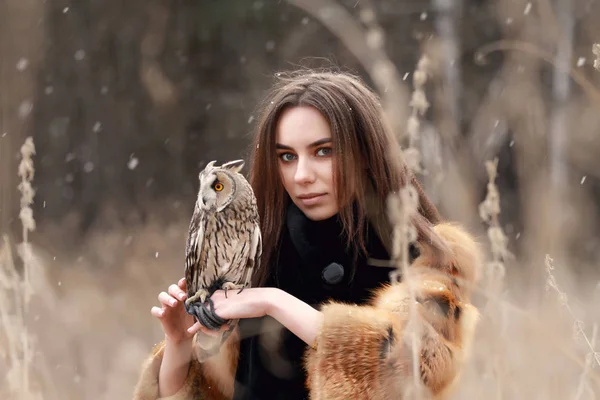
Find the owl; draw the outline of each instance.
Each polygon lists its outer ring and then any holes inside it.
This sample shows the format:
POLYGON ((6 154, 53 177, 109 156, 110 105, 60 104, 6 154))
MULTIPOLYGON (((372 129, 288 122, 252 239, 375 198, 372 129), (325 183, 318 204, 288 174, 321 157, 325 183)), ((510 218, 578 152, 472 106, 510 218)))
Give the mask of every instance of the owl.
POLYGON ((217 167, 212 160, 199 175, 200 184, 193 214, 190 222, 185 251, 185 274, 188 298, 185 302, 185 309, 207 328, 217 330, 229 322, 229 329, 216 338, 199 331, 196 340, 207 358, 219 351, 220 346, 237 324, 238 321, 225 321, 216 315, 210 298, 216 290, 223 289, 227 296, 227 290, 242 290, 249 286, 254 269, 259 263, 262 252, 262 241, 256 199, 250 184, 240 172, 244 165, 244 160, 234 160, 217 167))

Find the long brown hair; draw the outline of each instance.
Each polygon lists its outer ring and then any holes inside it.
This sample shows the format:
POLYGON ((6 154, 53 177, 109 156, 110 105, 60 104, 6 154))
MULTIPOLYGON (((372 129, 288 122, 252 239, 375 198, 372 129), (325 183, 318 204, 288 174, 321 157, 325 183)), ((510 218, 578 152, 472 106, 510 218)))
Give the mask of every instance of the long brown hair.
MULTIPOLYGON (((430 226, 441 220, 438 211, 425 194, 413 175, 402 161, 400 147, 384 121, 382 108, 379 99, 358 77, 345 73, 306 71, 302 70, 284 75, 276 74, 279 78, 262 103, 251 151, 251 164, 249 180, 256 194, 263 241, 263 253, 260 265, 255 272, 252 285, 257 286, 264 284, 276 256, 285 219, 285 211, 289 198, 280 179, 275 145, 277 123, 283 111, 294 106, 311 106, 318 110, 329 122, 333 145, 334 184, 337 190, 340 217, 348 246, 366 253, 365 227, 370 215, 386 215, 386 204, 388 195, 399 190, 409 181, 416 186, 419 196, 419 214, 412 219, 421 240, 428 240, 434 247, 441 242, 430 226)), ((378 232, 389 250, 391 227, 387 226, 378 232)))

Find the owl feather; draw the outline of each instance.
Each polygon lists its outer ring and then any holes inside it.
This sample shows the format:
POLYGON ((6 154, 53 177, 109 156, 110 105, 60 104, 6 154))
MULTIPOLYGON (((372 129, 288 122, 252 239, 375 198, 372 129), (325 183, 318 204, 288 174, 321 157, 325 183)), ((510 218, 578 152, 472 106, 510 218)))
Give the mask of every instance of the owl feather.
POLYGON ((185 252, 185 274, 188 298, 185 303, 186 311, 207 328, 213 330, 220 330, 223 325, 228 324, 229 328, 216 337, 208 335, 199 330, 195 338, 203 352, 202 357, 205 359, 217 353, 221 345, 237 325, 238 320, 228 321, 221 318, 215 313, 213 304, 210 298, 215 291, 221 289, 225 290, 236 289, 240 291, 250 286, 254 268, 259 264, 262 251, 262 243, 256 199, 251 186, 240 172, 244 164, 244 160, 236 160, 224 164, 219 167, 215 166, 215 161, 211 161, 199 175, 200 186, 189 228, 185 252))

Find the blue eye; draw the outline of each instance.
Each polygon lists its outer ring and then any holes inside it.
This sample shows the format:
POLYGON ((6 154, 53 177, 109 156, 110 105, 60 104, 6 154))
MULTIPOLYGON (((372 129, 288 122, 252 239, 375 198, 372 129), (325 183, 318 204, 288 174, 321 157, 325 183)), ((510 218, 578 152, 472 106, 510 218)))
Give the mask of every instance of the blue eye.
POLYGON ((293 154, 289 153, 282 153, 284 154, 280 154, 280 158, 285 162, 289 162, 293 160, 296 157, 293 154))
POLYGON ((325 148, 321 148, 317 151, 317 155, 320 156, 327 156, 331 154, 332 152, 332 148, 326 147, 325 148))

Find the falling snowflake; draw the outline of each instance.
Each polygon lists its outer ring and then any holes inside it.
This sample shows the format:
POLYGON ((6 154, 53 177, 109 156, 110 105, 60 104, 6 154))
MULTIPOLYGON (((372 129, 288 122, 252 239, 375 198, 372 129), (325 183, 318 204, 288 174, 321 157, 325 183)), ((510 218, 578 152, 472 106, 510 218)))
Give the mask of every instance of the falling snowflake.
POLYGON ((29 100, 25 100, 19 105, 18 110, 18 114, 21 119, 24 119, 29 116, 31 112, 33 109, 33 103, 29 100))
POLYGON ((94 168, 94 164, 93 163, 88 161, 84 165, 84 170, 87 174, 88 173, 92 172, 94 168))
POLYGON ((23 71, 27 68, 29 63, 27 59, 25 58, 20 58, 16 65, 17 70, 22 71, 23 71))
POLYGON ((132 157, 128 162, 128 164, 127 165, 130 170, 133 170, 138 166, 139 162, 138 158, 134 157, 132 157))
POLYGON ((85 51, 81 49, 79 50, 77 50, 74 55, 75 60, 80 61, 84 59, 85 57, 85 51))

